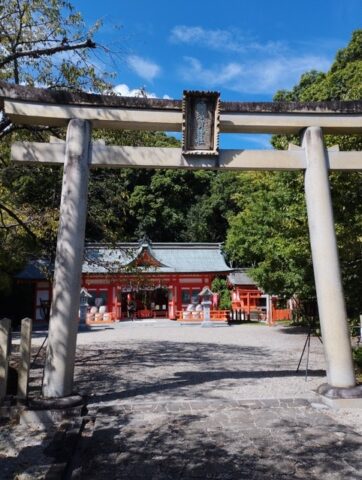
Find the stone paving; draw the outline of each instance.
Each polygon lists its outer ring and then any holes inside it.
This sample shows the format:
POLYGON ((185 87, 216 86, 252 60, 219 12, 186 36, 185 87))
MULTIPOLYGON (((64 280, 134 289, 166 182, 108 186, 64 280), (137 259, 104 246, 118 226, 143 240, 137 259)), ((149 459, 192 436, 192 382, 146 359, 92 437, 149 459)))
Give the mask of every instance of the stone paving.
MULTIPOLYGON (((182 327, 166 321, 128 323, 79 333, 74 388, 87 396, 87 412, 81 425, 78 417, 73 424, 78 426, 78 435, 69 449, 69 436, 60 433, 67 429, 72 430, 72 425, 59 424, 54 436, 54 425, 31 435, 32 440, 26 446, 26 432, 18 425, 10 434, 14 451, 6 457, 7 474, 0 478, 24 480, 47 478, 156 480, 177 479, 304 479, 313 480, 362 479, 362 409, 333 411, 321 403, 313 390, 325 381, 323 348, 316 338, 312 338, 307 380, 305 376, 305 357, 299 374, 295 372, 305 340, 305 332, 292 328, 247 325, 207 329, 195 326, 182 327), (56 462, 62 467, 60 475, 48 477, 56 462), (26 452, 36 454, 37 461, 31 466, 26 452), (16 437, 22 438, 22 448, 17 447, 16 437)), ((0 458, 3 451, 4 437, 0 436, 0 458)))
POLYGON ((294 478, 323 479, 362 479, 361 447, 362 437, 351 426, 340 423, 341 415, 332 412, 320 403, 312 390, 325 381, 323 350, 317 338, 312 339, 308 377, 306 382, 304 367, 306 358, 300 373, 295 372, 305 339, 305 334, 299 330, 252 325, 207 330, 199 327, 172 327, 164 322, 148 325, 121 325, 112 332, 95 332, 81 336, 79 344, 80 358, 77 364, 77 386, 88 393, 89 420, 85 428, 73 472, 74 478, 85 479, 107 478, 124 479, 288 479, 294 478), (104 335, 113 340, 107 344, 98 342, 104 335), (92 390, 98 381, 102 389, 92 390))
POLYGON ((73 471, 73 478, 86 479, 110 478, 115 479, 226 479, 361 479, 361 457, 362 437, 349 428, 337 424, 329 417, 312 407, 306 400, 288 400, 221 402, 187 402, 117 405, 93 409, 83 436, 83 446, 78 452, 78 462, 73 471))

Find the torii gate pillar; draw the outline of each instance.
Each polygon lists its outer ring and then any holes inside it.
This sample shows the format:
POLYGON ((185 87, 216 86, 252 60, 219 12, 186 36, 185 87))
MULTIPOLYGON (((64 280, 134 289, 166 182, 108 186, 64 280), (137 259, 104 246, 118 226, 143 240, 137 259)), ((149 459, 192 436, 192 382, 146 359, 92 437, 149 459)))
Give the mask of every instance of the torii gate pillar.
POLYGON ((325 353, 328 384, 334 387, 355 387, 355 380, 351 348, 341 277, 331 198, 328 175, 328 156, 324 145, 322 129, 318 127, 308 127, 305 132, 303 138, 303 144, 306 154, 305 190, 313 264, 321 330, 325 353))
POLYGON ((53 293, 50 317, 48 343, 44 373, 43 396, 47 398, 52 398, 68 396, 72 393, 79 307, 84 244, 87 209, 87 201, 91 132, 91 124, 89 120, 71 119, 68 125, 61 201, 54 276, 53 293))

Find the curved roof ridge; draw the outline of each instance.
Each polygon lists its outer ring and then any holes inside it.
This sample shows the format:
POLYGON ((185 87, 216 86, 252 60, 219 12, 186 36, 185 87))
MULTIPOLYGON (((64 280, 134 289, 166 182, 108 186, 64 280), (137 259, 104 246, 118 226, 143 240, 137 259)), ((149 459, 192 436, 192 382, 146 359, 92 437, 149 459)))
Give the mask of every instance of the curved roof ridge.
MULTIPOLYGON (((166 247, 175 248, 189 248, 193 247, 206 248, 220 248, 223 246, 223 242, 153 242, 149 245, 151 250, 155 248, 159 247, 168 248, 166 247)), ((140 242, 119 242, 115 243, 99 242, 86 242, 85 248, 108 248, 108 249, 125 247, 140 248, 140 242)))

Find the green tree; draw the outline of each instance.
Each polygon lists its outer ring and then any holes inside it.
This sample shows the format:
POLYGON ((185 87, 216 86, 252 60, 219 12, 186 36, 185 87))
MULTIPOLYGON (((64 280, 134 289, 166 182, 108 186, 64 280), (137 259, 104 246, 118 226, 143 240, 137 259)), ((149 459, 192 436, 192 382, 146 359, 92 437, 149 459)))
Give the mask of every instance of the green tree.
MULTIPOLYGON (((96 169, 91 172, 89 188, 89 202, 86 235, 88 240, 116 242, 122 240, 130 241, 138 239, 146 234, 154 241, 169 239, 166 233, 174 228, 175 222, 171 225, 172 216, 168 217, 168 210, 174 215, 175 201, 181 201, 177 195, 177 177, 168 171, 160 170, 128 169, 96 169), (163 228, 165 232, 164 238, 162 234, 163 228)), ((111 145, 117 145, 165 147, 179 146, 179 142, 174 138, 158 132, 120 131, 107 131, 99 130, 94 132, 94 139, 101 138, 111 145)))
POLYGON ((90 60, 90 51, 98 47, 92 38, 101 25, 99 21, 91 29, 87 28, 80 13, 76 11, 69 1, 61 0, 8 0, 0 5, 0 40, 1 44, 0 59, 1 79, 20 84, 25 84, 33 86, 43 85, 48 88, 81 89, 99 90, 108 85, 105 81, 96 71, 90 60))
POLYGON ((231 306, 231 296, 229 287, 226 279, 221 277, 215 277, 211 284, 211 289, 213 293, 217 293, 219 296, 219 308, 222 310, 230 310, 231 306))
POLYGON ((187 213, 186 226, 182 239, 188 241, 198 241, 203 242, 207 241, 218 242, 224 242, 228 226, 228 219, 238 212, 238 206, 234 196, 238 190, 237 174, 234 172, 204 172, 209 180, 209 184, 202 183, 203 188, 199 197, 191 205, 187 213))
POLYGON ((211 290, 219 295, 219 308, 223 310, 229 310, 231 307, 231 295, 230 290, 228 287, 227 280, 223 278, 219 277, 216 277, 213 281, 211 286, 211 290))
POLYGON ((183 240, 187 227, 187 220, 190 209, 197 204, 204 190, 208 188, 210 183, 210 177, 209 172, 201 171, 173 170, 159 170, 154 172, 148 183, 140 184, 136 185, 130 199, 130 205, 138 226, 135 232, 138 235, 146 234, 156 241, 179 241, 183 240))
POLYGON ((314 294, 311 259, 308 239, 302 176, 289 173, 252 173, 240 175, 238 179, 239 191, 236 198, 240 207, 240 212, 230 220, 230 227, 227 238, 226 249, 235 266, 244 266, 252 268, 251 275, 265 291, 289 298, 296 294, 307 298, 314 294))
MULTIPOLYGON (((0 4, 0 79, 11 83, 35 86, 41 85, 51 89, 63 89, 100 91, 109 86, 106 78, 98 74, 91 63, 91 52, 98 47, 93 40, 93 36, 100 25, 87 29, 80 14, 75 11, 70 3, 62 0, 9 0, 0 4)), ((0 266, 0 290, 5 289, 10 285, 10 277, 30 255, 43 250, 49 251, 49 246, 53 245, 57 226, 61 172, 60 168, 22 167, 10 165, 10 144, 17 140, 28 140, 47 141, 51 133, 61 137, 64 132, 47 128, 33 127, 24 128, 13 124, 1 110, 0 117, 0 241, 1 245, 0 266)))
MULTIPOLYGON (((226 247, 231 259, 240 264, 248 263, 252 268, 251 274, 266 291, 287 296, 296 295, 302 299, 315 296, 304 198, 303 177, 302 173, 274 173, 272 174, 253 174, 239 175, 240 192, 237 197, 241 212, 231 220, 226 247)), ((362 301, 358 291, 362 278, 362 213, 360 208, 362 197, 361 173, 333 172, 330 177, 337 236, 347 306, 350 317, 356 315, 362 310, 362 301)), ((314 71, 305 73, 298 84, 289 91, 278 91, 274 97, 274 101, 303 101, 353 100, 362 98, 362 31, 357 29, 347 47, 338 52, 330 70, 326 73, 314 71)), ((338 144, 342 150, 362 150, 362 136, 336 136, 326 135, 325 141, 327 146, 338 144)), ((286 149, 289 142, 300 144, 300 137, 282 135, 272 137, 272 143, 276 149, 286 149)))

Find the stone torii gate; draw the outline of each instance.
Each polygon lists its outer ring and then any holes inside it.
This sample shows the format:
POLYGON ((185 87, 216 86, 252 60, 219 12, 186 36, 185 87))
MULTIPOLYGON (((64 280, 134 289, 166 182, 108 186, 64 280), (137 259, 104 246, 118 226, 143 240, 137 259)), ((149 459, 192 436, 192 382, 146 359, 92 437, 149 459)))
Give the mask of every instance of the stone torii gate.
MULTIPOLYGON (((68 126, 66 142, 50 143, 15 142, 12 147, 12 160, 21 162, 47 165, 64 164, 63 181, 47 354, 44 376, 43 396, 47 398, 65 397, 72 393, 84 240, 89 169, 100 167, 175 168, 227 170, 305 170, 305 190, 311 246, 320 320, 326 360, 329 387, 355 390, 355 379, 338 256, 328 175, 329 170, 362 170, 362 152, 340 152, 338 147, 326 150, 323 139, 323 133, 345 134, 362 133, 362 101, 310 103, 243 103, 217 102, 214 111, 213 128, 219 127, 221 132, 242 133, 301 134, 303 138, 302 147, 291 146, 288 151, 258 150, 218 150, 215 131, 210 132, 213 143, 206 155, 189 145, 187 149, 171 148, 106 146, 98 143, 91 144, 91 128, 130 129, 168 131, 182 131, 187 136, 187 114, 183 113, 185 102, 179 101, 68 93, 15 86, 0 82, 0 91, 6 115, 16 124, 68 126)), ((192 91, 191 96, 191 116, 206 109, 192 103, 192 91)))

